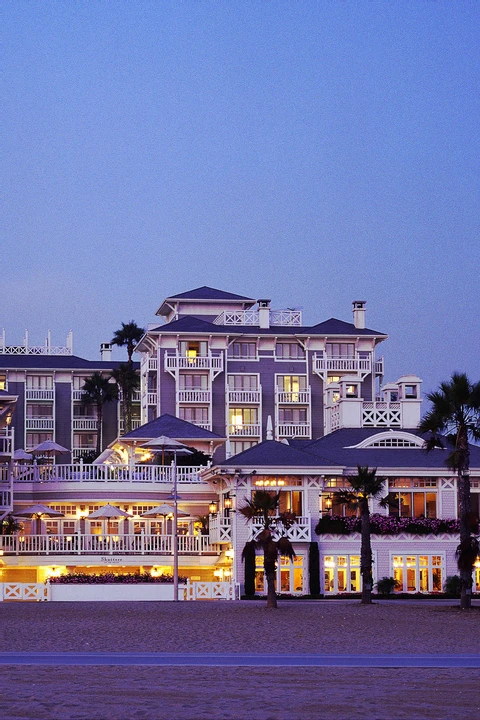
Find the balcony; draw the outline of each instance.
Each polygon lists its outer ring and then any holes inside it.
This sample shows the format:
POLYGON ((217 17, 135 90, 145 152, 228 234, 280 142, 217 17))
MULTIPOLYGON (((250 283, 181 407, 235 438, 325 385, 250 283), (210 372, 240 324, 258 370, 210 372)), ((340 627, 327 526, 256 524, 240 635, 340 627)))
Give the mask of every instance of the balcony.
MULTIPOLYGON (((214 324, 228 326, 259 326, 259 312, 255 310, 237 310, 235 311, 227 311, 223 312, 214 320, 214 324)), ((302 326, 302 313, 298 310, 269 310, 269 322, 270 326, 302 326)))
MULTIPOLYGON (((289 528, 285 530, 278 516, 273 519, 273 524, 271 527, 273 538, 276 542, 280 537, 285 536, 292 542, 311 542, 311 519, 309 514, 305 516, 297 516, 293 525, 289 528)), ((264 528, 264 524, 262 520, 257 521, 253 521, 251 531, 251 539, 255 540, 264 528)))
POLYGON ((150 405, 157 406, 157 399, 158 397, 156 392, 148 392, 147 391, 146 396, 147 405, 150 405))
POLYGON ((177 398, 179 403, 198 403, 209 404, 211 401, 211 392, 207 390, 197 389, 183 389, 178 391, 177 398))
MULTIPOLYGON (((79 462, 71 464, 41 465, 17 465, 14 469, 14 483, 25 483, 44 484, 51 483, 116 483, 167 483, 171 486, 173 479, 171 466, 149 465, 96 465, 79 462)), ((199 473, 203 468, 196 466, 177 466, 177 483, 182 484, 200 483, 199 473)), ((75 448, 72 452, 74 457, 80 458, 83 454, 94 452, 96 448, 75 448)))
POLYGON ((228 427, 228 432, 230 436, 241 437, 260 437, 261 431, 260 424, 230 424, 228 427))
POLYGON ((72 400, 75 401, 82 401, 84 394, 85 394, 83 390, 79 389, 73 389, 72 392, 72 400))
POLYGON ((25 389, 25 399, 28 401, 53 401, 55 393, 54 389, 25 389))
POLYGON ((152 371, 156 371, 158 367, 158 362, 156 357, 154 358, 149 358, 148 363, 148 370, 152 371))
POLYGON ((25 421, 25 427, 26 431, 54 431, 54 421, 53 417, 47 418, 29 418, 27 417, 25 421))
POLYGON ((292 438, 290 439, 299 438, 310 438, 311 434, 311 428, 310 423, 304 424, 295 424, 286 423, 277 425, 277 436, 280 438, 292 438))
POLYGON ((307 405, 310 403, 311 393, 310 388, 298 391, 276 391, 276 404, 300 404, 307 405))
POLYGON ((371 361, 369 357, 360 357, 358 354, 353 357, 328 357, 315 353, 313 359, 313 371, 318 374, 322 374, 326 372, 351 373, 365 373, 367 374, 371 372, 371 361))
POLYGON ((14 432, 13 428, 9 426, 5 426, 0 428, 0 454, 13 454, 13 448, 14 432))
POLYGON ((223 355, 215 356, 197 356, 193 357, 177 355, 165 355, 164 361, 165 371, 190 370, 209 370, 219 372, 223 372, 223 355))
POLYGON ((98 421, 96 417, 74 417, 72 423, 73 431, 96 431, 98 427, 98 421))
MULTIPOLYGON (((134 430, 141 426, 143 422, 139 419, 132 419, 131 424, 131 429, 134 430)), ((124 420, 120 419, 119 423, 119 427, 120 433, 123 433, 125 428, 124 420)))
POLYGON ((261 390, 228 390, 228 404, 234 404, 238 403, 241 404, 260 404, 261 400, 261 390))
POLYGON ((225 517, 219 514, 209 516, 209 539, 210 543, 232 543, 231 518, 229 517, 225 517))
MULTIPOLYGON (((112 534, 98 535, 73 533, 68 535, 24 535, 0 536, 0 550, 4 556, 13 555, 43 555, 47 556, 70 555, 95 555, 108 556, 121 554, 126 555, 173 555, 173 535, 139 534, 112 534)), ((218 555, 221 549, 212 545, 208 536, 194 535, 178 535, 178 550, 180 555, 201 555, 205 554, 218 555)))
MULTIPOLYGON (((140 402, 141 400, 141 391, 139 390, 135 390, 132 394, 131 398, 132 402, 140 402)), ((118 399, 123 402, 123 391, 119 388, 118 399)))

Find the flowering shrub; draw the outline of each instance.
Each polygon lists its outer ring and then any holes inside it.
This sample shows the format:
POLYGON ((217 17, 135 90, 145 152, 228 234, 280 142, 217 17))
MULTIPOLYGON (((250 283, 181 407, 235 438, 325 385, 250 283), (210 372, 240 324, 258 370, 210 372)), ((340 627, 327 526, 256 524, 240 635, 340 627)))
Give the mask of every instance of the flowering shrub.
MULTIPOLYGON (((95 575, 84 573, 68 573, 63 575, 50 578, 50 584, 141 584, 150 583, 173 584, 174 580, 173 575, 165 575, 153 576, 149 574, 133 573, 118 575, 111 573, 107 573, 95 575)), ((177 580, 181 583, 185 583, 188 578, 179 576, 177 580)))
MULTIPOLYGON (((459 533, 459 521, 454 519, 393 517, 376 514, 371 514, 370 519, 371 534, 379 535, 392 535, 402 533, 406 533, 418 535, 425 535, 430 534, 437 535, 442 533, 453 534, 459 533)), ((315 529, 317 534, 348 534, 361 532, 361 521, 359 517, 343 517, 335 515, 326 515, 320 519, 315 529)))

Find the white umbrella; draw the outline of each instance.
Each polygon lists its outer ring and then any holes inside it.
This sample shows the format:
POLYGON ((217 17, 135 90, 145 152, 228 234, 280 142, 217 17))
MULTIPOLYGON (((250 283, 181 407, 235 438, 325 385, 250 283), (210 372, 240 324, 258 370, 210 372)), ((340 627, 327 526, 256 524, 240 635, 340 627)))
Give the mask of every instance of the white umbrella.
MULTIPOLYGON (((176 509, 172 506, 167 504, 162 504, 151 509, 142 514, 141 517, 147 517, 145 518, 153 517, 173 515, 176 509)), ((189 516, 189 513, 182 511, 177 508, 177 514, 180 516, 189 516)))
POLYGON ((15 517, 35 518, 36 522, 36 534, 40 535, 40 523, 42 517, 49 517, 53 518, 58 517, 64 517, 64 514, 41 504, 37 504, 26 508, 21 511, 13 513, 15 517))
POLYGON ((105 504, 107 505, 101 507, 97 510, 88 515, 86 519, 110 519, 122 517, 132 517, 132 515, 121 509, 110 504, 105 504))
POLYGON ((43 455, 54 456, 70 452, 70 450, 64 447, 52 440, 46 440, 38 445, 32 449, 32 453, 36 455, 43 455))
POLYGON ((163 435, 156 438, 152 438, 140 446, 156 451, 162 451, 162 466, 164 463, 164 452, 172 452, 175 456, 180 455, 186 455, 193 454, 193 451, 189 450, 185 445, 180 442, 163 435))

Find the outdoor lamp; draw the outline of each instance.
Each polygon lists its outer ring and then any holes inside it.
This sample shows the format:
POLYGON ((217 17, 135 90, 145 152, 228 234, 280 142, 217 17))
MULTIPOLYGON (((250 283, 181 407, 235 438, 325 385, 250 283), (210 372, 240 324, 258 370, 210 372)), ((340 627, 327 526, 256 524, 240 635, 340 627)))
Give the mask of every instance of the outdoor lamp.
POLYGON ((332 507, 332 499, 331 495, 327 495, 325 499, 325 506, 327 509, 331 509, 332 507))
POLYGON ((224 507, 226 510, 230 510, 232 507, 232 499, 227 494, 224 499, 224 507))
POLYGON ((210 514, 215 515, 217 512, 217 502, 214 500, 212 500, 209 505, 209 510, 210 514))

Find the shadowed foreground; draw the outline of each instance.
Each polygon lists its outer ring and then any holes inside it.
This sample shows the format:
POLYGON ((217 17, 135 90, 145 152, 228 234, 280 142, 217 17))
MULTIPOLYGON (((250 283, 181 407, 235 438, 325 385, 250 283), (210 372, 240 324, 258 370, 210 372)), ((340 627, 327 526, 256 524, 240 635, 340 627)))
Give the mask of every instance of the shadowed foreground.
MULTIPOLYGON (((3 666, 0 714, 13 720, 86 720, 94 717, 100 720, 209 720, 257 717, 261 720, 376 720, 442 720, 480 716, 477 670, 345 668, 93 667, 47 667, 3 666)), ((2 651, 153 652, 235 652, 356 654, 439 653, 480 653, 480 610, 467 613, 446 606, 381 603, 365 607, 356 602, 305 603, 282 601, 277 611, 267 611, 262 604, 216 602, 208 603, 3 603, 0 607, 0 645, 2 651)))

